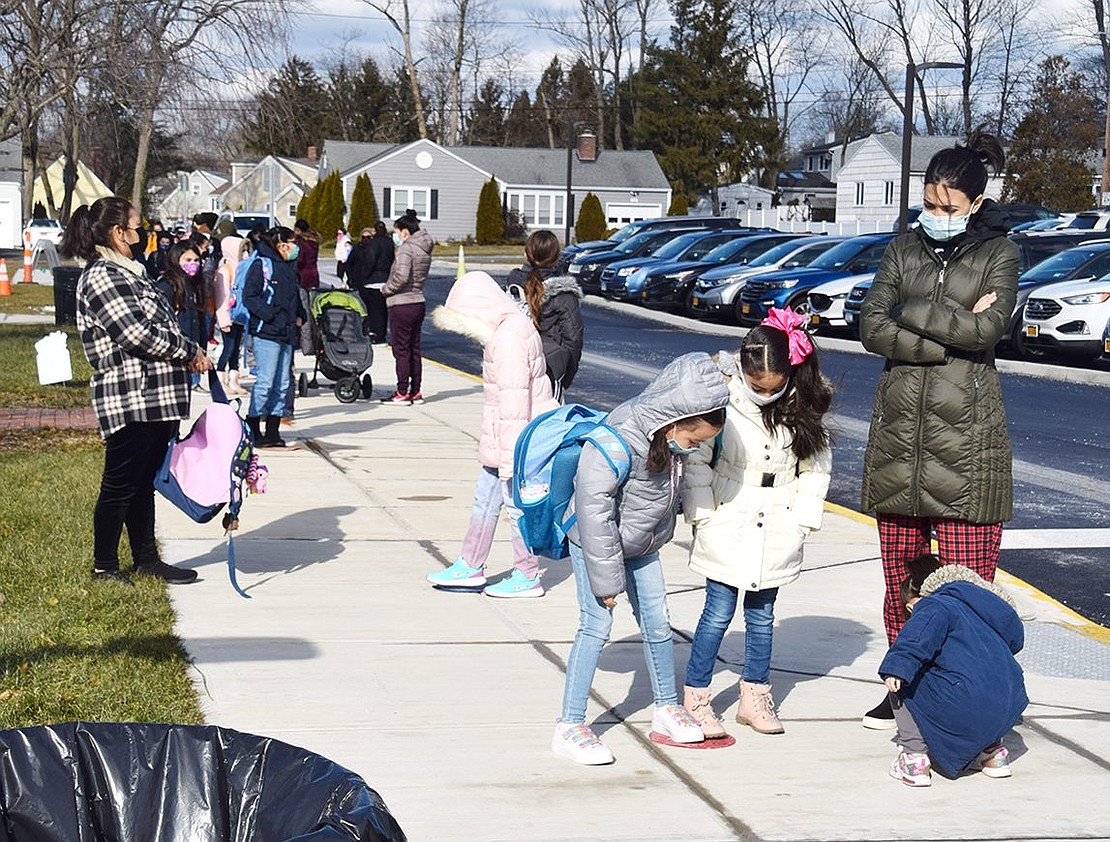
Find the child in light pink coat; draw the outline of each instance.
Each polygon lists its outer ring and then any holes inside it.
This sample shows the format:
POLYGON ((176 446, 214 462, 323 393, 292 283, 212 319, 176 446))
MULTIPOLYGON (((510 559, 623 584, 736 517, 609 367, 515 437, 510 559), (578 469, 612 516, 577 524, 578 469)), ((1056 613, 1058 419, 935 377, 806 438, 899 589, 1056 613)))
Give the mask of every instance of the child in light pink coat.
POLYGON ((216 324, 221 333, 222 349, 216 368, 227 395, 244 395, 248 393, 239 384, 239 363, 245 326, 232 321, 230 314, 230 296, 237 266, 244 255, 244 250, 249 250, 249 241, 235 236, 226 236, 221 241, 222 259, 217 269, 215 281, 216 324))
POLYGON ((487 596, 510 598, 543 596, 539 560, 525 548, 517 523, 521 513, 512 504, 510 482, 513 472, 513 451, 518 435, 533 418, 557 407, 546 371, 546 361, 540 337, 533 323, 487 273, 470 271, 455 282, 444 306, 433 311, 432 320, 439 328, 472 337, 483 345, 483 382, 484 402, 478 455, 481 467, 475 491, 471 521, 460 555, 449 568, 428 574, 427 581, 441 589, 483 589, 487 596), (508 512, 512 534, 514 569, 509 577, 488 585, 484 570, 502 508, 508 512))

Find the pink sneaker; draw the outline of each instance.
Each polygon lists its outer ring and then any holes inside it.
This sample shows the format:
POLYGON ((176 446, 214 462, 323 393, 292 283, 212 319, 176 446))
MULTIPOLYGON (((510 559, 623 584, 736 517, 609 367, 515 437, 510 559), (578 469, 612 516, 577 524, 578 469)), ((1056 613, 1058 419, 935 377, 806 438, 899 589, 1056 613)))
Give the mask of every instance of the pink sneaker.
POLYGON ((1003 778, 1010 777, 1012 773, 1008 758, 1008 751, 1001 742, 982 751, 972 766, 979 769, 985 775, 992 778, 1003 778))
POLYGON ((412 405, 412 399, 410 395, 398 392, 394 392, 390 397, 382 399, 381 403, 403 404, 408 405, 412 405))
POLYGON ((931 786, 931 764, 927 754, 923 753, 915 753, 902 750, 892 764, 890 770, 890 776, 911 787, 926 787, 931 786))

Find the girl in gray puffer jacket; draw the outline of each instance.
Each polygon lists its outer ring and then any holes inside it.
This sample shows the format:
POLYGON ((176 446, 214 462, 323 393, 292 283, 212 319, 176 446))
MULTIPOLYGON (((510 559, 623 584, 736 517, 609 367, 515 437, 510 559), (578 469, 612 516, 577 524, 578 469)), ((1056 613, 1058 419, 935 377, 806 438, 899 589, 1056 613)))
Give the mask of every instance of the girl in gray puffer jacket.
POLYGON ((694 719, 677 703, 672 637, 659 549, 673 537, 684 456, 715 437, 723 426, 729 394, 724 376, 707 353, 691 353, 672 361, 642 393, 614 409, 606 421, 619 433, 631 452, 631 469, 625 484, 619 485, 606 455, 592 447, 584 447, 578 465, 573 499, 567 513, 577 518, 569 533, 570 552, 580 610, 579 625, 568 662, 563 708, 552 741, 553 752, 589 766, 611 763, 614 756, 585 723, 588 696, 602 648, 609 638, 617 595, 626 591, 642 633, 655 704, 651 727, 666 741, 677 743, 701 742, 705 737, 694 719))

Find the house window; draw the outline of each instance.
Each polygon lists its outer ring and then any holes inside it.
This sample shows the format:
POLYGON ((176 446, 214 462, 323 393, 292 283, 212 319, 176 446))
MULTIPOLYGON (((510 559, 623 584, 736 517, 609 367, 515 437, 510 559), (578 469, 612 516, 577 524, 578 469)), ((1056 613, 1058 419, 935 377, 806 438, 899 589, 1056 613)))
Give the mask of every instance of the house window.
POLYGON ((884 206, 892 206, 894 203, 894 181, 886 181, 884 184, 884 206))
POLYGON ((419 219, 429 219, 430 199, 431 188, 423 187, 399 187, 395 186, 391 188, 392 207, 389 215, 395 219, 403 215, 407 209, 413 209, 419 219))
POLYGON ((201 191, 201 186, 198 182, 192 185, 192 193, 195 195, 199 195, 201 191))
POLYGON ((518 214, 524 224, 532 226, 560 226, 565 224, 565 193, 533 193, 512 191, 507 194, 507 206, 509 211, 518 214))
POLYGON ((292 203, 288 205, 288 217, 296 219, 297 215, 297 209, 298 205, 292 203))
POLYGON ((864 204, 864 182, 857 182, 855 185, 855 206, 861 206, 864 204))

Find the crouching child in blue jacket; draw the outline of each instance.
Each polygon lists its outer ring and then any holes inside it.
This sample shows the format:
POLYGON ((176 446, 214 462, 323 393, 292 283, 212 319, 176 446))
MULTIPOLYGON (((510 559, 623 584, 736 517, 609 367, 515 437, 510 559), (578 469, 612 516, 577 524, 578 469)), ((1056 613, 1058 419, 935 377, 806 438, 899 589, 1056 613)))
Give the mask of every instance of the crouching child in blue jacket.
POLYGON ((952 778, 967 770, 980 771, 992 778, 1010 777, 1011 771, 1002 738, 1012 728, 1028 704, 1022 669, 1013 656, 1022 649, 1025 632, 1008 594, 961 565, 941 565, 936 557, 926 554, 907 564, 910 575, 902 582, 901 599, 908 620, 878 668, 892 699, 900 752, 889 770, 892 777, 910 786, 922 787, 931 785, 931 767, 952 778))

